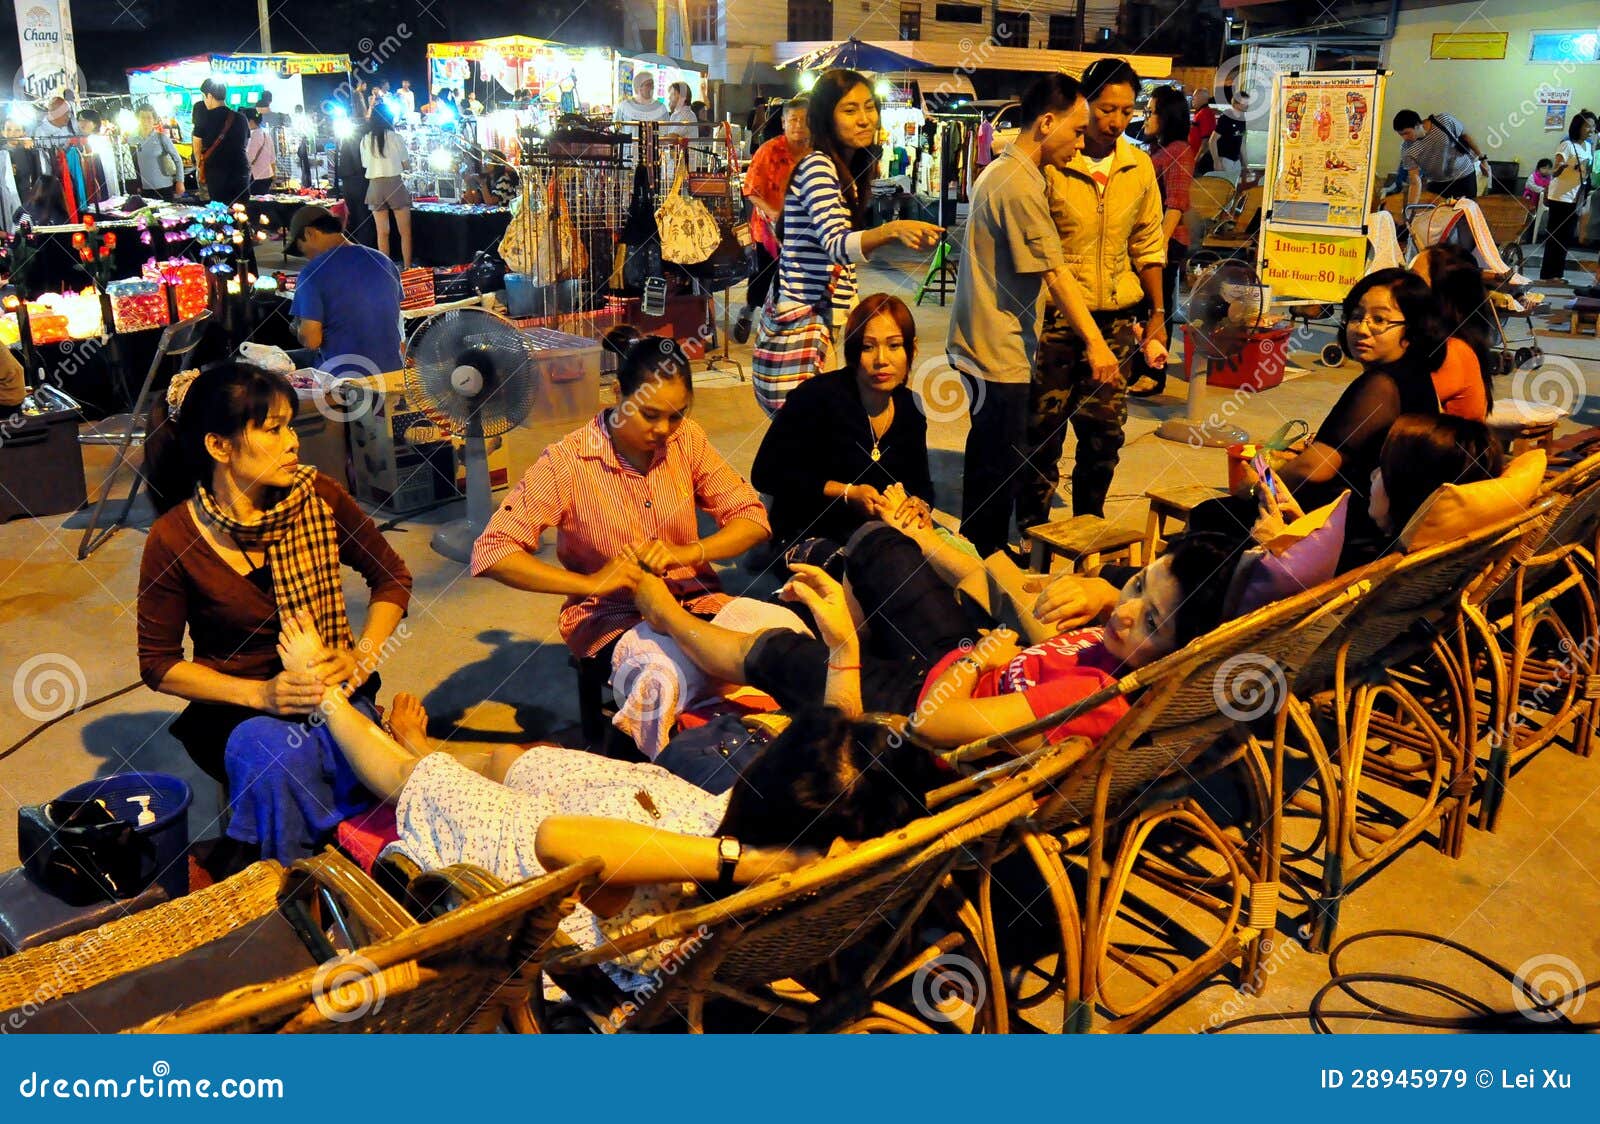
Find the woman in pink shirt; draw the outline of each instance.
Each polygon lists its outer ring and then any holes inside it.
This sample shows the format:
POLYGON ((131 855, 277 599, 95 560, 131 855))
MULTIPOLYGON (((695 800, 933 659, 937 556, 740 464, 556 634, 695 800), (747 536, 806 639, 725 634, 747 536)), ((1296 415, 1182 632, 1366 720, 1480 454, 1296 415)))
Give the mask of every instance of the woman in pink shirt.
POLYGON ((243 111, 250 126, 247 150, 251 178, 250 191, 252 195, 265 194, 271 190, 275 174, 276 152, 272 137, 262 125, 259 112, 253 108, 248 108, 243 111))
POLYGON ((634 343, 618 365, 619 403, 547 449, 510 493, 475 544, 470 570, 516 589, 566 596, 558 624, 563 639, 578 659, 608 668, 615 640, 641 620, 632 593, 646 570, 662 578, 689 611, 712 616, 730 600, 722 591, 710 563, 738 556, 770 537, 770 524, 758 495, 713 448, 701 426, 686 417, 694 397, 689 362, 673 341, 648 335, 634 343), (555 563, 536 558, 544 529, 556 529, 555 563), (702 510, 713 518, 718 529, 701 539, 697 521, 702 510))

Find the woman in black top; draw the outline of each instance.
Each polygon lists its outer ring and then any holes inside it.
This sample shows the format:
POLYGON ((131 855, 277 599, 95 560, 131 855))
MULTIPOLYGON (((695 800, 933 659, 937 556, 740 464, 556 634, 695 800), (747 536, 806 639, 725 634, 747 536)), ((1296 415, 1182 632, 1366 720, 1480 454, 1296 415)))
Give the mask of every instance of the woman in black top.
POLYGON ((751 476, 755 488, 774 497, 770 511, 775 543, 787 545, 804 538, 821 537, 843 544, 863 523, 896 515, 900 504, 885 495, 892 484, 901 484, 920 522, 926 522, 934 502, 926 438, 926 421, 919 398, 906 384, 916 349, 915 322, 908 307, 894 295, 876 294, 864 298, 850 314, 843 333, 846 368, 816 376, 791 392, 756 454, 751 476))
MULTIPOLYGON (((1392 268, 1369 273, 1345 298, 1338 343, 1363 366, 1363 372, 1344 390, 1303 453, 1278 468, 1274 474, 1304 512, 1332 503, 1347 488, 1352 494, 1347 521, 1346 541, 1381 534, 1368 513, 1372 477, 1391 426, 1402 414, 1433 416, 1442 413, 1431 377, 1446 354, 1446 335, 1434 296, 1425 281, 1407 270, 1392 268)), ((1192 529, 1235 533, 1253 526, 1257 512, 1253 496, 1210 501, 1195 508, 1189 525, 1192 529)))

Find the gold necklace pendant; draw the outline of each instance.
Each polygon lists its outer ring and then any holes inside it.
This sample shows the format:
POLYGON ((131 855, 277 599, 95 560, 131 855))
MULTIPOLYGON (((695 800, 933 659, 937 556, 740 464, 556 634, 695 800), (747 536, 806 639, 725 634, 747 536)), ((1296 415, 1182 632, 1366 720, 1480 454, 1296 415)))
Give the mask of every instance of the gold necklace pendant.
POLYGON ((871 460, 875 463, 879 461, 881 457, 880 450, 878 444, 875 442, 870 454, 871 460))

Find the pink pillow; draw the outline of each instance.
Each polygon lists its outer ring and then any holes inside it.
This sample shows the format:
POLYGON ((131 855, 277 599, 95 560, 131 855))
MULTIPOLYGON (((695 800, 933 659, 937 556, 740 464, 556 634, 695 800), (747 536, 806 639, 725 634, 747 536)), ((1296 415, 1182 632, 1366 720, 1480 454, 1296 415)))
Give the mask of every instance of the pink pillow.
POLYGON ((1264 606, 1314 587, 1335 576, 1344 544, 1350 493, 1346 491, 1339 499, 1298 519, 1271 548, 1259 547, 1247 552, 1241 560, 1230 588, 1224 619, 1242 616, 1264 606))

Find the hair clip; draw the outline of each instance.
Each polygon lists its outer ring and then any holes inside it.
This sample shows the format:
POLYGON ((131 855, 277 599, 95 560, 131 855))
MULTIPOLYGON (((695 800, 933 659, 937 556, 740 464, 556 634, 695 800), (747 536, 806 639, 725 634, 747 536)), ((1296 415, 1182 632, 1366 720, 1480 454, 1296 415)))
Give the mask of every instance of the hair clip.
POLYGON ((193 382, 200 374, 199 369, 191 369, 174 374, 165 393, 170 418, 176 420, 179 415, 182 404, 193 382))

